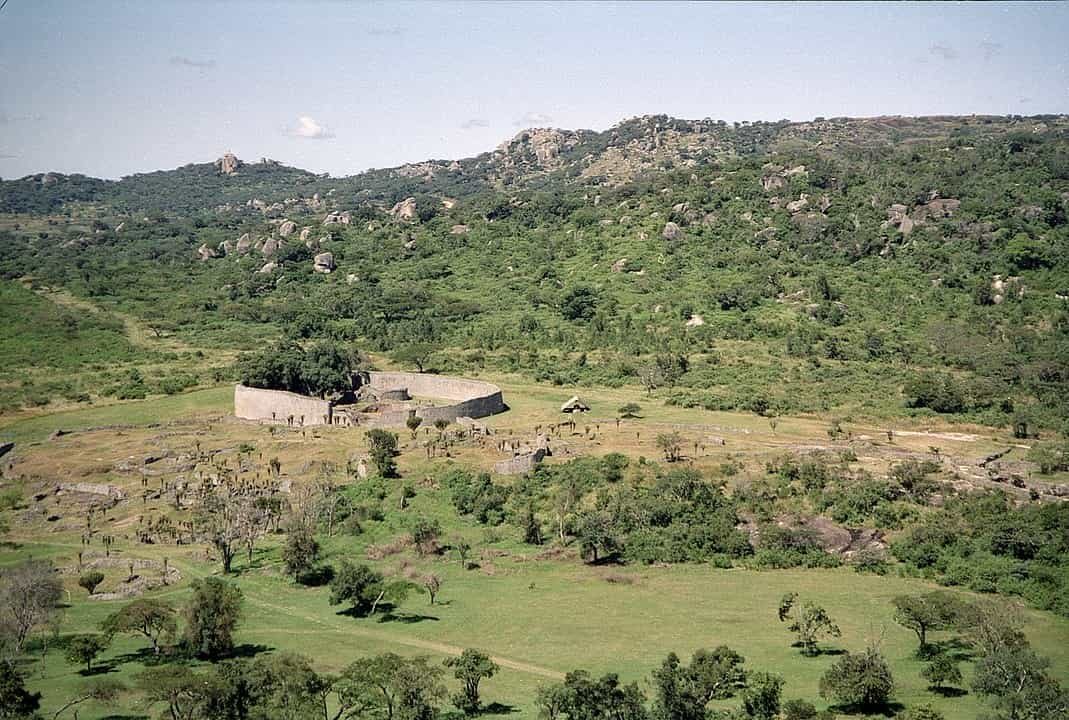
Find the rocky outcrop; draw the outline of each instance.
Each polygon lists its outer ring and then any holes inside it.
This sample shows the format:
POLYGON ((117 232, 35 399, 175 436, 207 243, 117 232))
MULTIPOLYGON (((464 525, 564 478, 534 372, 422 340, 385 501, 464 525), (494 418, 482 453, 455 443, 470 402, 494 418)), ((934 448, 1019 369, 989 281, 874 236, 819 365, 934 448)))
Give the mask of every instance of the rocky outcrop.
POLYGON ((236 157, 233 153, 227 152, 220 158, 215 161, 214 166, 219 174, 224 175, 234 175, 244 164, 241 160, 236 157))
POLYGON ((809 203, 807 194, 803 193, 800 196, 799 200, 794 201, 787 203, 786 208, 787 211, 793 214, 801 211, 808 207, 809 203))
POLYGON ((470 229, 469 225, 463 224, 458 224, 453 226, 450 231, 450 234, 455 235, 461 235, 469 233, 470 229))
POLYGON ((278 268, 278 264, 274 262, 268 262, 259 269, 257 273, 264 274, 271 274, 278 268))
POLYGON ((545 170, 551 170, 561 166, 560 155, 577 146, 583 137, 583 133, 549 128, 532 128, 520 132, 510 140, 500 145, 494 153, 494 159, 506 168, 522 167, 526 165, 545 170))
POLYGON ((296 231, 297 225, 292 221, 286 220, 280 224, 278 230, 280 237, 286 237, 296 231))
POLYGON ((252 241, 250 236, 247 232, 239 238, 235 246, 235 251, 241 255, 247 254, 252 246, 252 241))
POLYGON ((327 215, 323 221, 323 225, 342 224, 349 225, 351 222, 351 213, 348 211, 336 211, 327 215))
POLYGON ((203 243, 198 249, 197 252, 201 261, 205 261, 217 257, 217 252, 203 243))
POLYGON ((762 187, 766 192, 770 192, 778 190, 782 188, 787 184, 784 178, 779 175, 767 175, 762 178, 762 187))
POLYGON ((682 236, 682 230, 675 222, 667 222, 662 232, 662 237, 666 240, 672 241, 678 239, 682 236))
POLYGON ((613 263, 611 267, 611 271, 615 273, 619 273, 623 272, 628 268, 629 258, 623 257, 613 263))
POLYGON ((406 221, 412 221, 418 219, 418 215, 415 198, 409 197, 397 203, 390 209, 389 214, 396 219, 406 221))
POLYGON ((696 327, 703 326, 705 323, 703 316, 696 314, 692 314, 685 324, 687 328, 688 327, 696 327))
POLYGON ((335 268, 335 260, 333 254, 328 251, 315 255, 314 260, 314 271, 320 273, 331 273, 335 268))

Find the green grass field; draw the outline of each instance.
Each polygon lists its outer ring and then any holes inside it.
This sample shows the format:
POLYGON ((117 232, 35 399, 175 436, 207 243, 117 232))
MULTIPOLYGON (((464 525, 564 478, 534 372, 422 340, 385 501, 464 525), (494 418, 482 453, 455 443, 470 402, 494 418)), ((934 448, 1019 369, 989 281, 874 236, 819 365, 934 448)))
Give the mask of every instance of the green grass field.
MULTIPOLYGON (((390 651, 442 659, 471 646, 496 656, 503 671, 483 685, 484 700, 511 707, 517 720, 536 718, 535 689, 577 667, 639 681, 650 695, 649 674, 670 651, 687 658, 695 649, 727 644, 747 658, 747 668, 781 673, 787 681, 783 698, 804 698, 826 706, 818 697, 818 680, 840 650, 861 650, 869 639, 879 639, 897 680, 896 701, 908 706, 929 702, 952 720, 973 720, 983 706, 973 694, 951 699, 929 692, 919 673, 924 664, 914 658, 915 637, 891 620, 891 597, 932 587, 918 580, 857 574, 851 569, 774 571, 718 570, 705 565, 592 567, 576 559, 574 549, 538 557, 542 549, 520 543, 516 529, 506 525, 493 533, 455 514, 447 491, 421 482, 445 462, 487 468, 494 458, 478 449, 460 448, 452 459, 428 459, 410 447, 399 458, 403 476, 416 483, 417 495, 404 512, 390 511, 382 522, 368 522, 362 535, 320 538, 329 562, 364 561, 368 545, 387 542, 405 532, 412 517, 421 514, 440 520, 445 542, 461 535, 471 543, 478 568, 464 570, 449 556, 422 558, 408 551, 371 564, 386 572, 434 572, 444 580, 438 605, 430 606, 425 594, 413 593, 389 618, 351 618, 328 604, 329 589, 300 587, 281 575, 278 536, 262 542, 250 567, 240 555, 232 577, 245 594, 245 616, 237 640, 252 652, 294 651, 308 656, 321 671, 338 671, 359 656, 390 651), (809 659, 791 646, 792 637, 776 617, 777 602, 789 590, 824 605, 844 635, 823 645, 832 653, 809 659)), ((232 387, 223 386, 181 395, 15 419, 0 428, 0 436, 22 444, 33 472, 87 477, 79 468, 160 445, 160 437, 194 435, 223 448, 248 443, 266 456, 278 452, 291 473, 307 459, 341 461, 364 448, 360 429, 325 428, 277 436, 267 426, 211 421, 230 411, 232 387), (54 431, 114 426, 127 428, 79 433, 41 444, 54 431)), ((760 466, 762 456, 827 442, 825 419, 810 417, 782 418, 774 433, 764 417, 666 407, 635 388, 583 392, 593 411, 577 422, 604 426, 595 441, 573 440, 579 454, 616 451, 656 458, 655 434, 671 426, 697 438, 716 433, 727 438, 727 445, 699 461, 710 466, 730 457, 760 466), (644 417, 616 429, 612 418, 617 407, 631 400, 642 404, 644 417)), ((504 387, 511 410, 489 421, 500 432, 529 433, 536 424, 559 421, 558 407, 571 391, 528 383, 513 377, 493 377, 504 387)), ((51 558, 60 566, 71 567, 80 546, 78 533, 55 526, 15 526, 0 554, 0 565, 10 565, 28 557, 51 558)), ((54 641, 46 653, 32 652, 26 666, 32 688, 43 693, 43 711, 50 717, 84 680, 54 641)), ((179 602, 187 595, 189 579, 219 572, 219 562, 206 562, 203 546, 142 545, 120 539, 116 556, 168 560, 184 574, 181 583, 155 595, 179 602)), ((1037 651, 1051 659, 1054 675, 1069 681, 1069 620, 1029 610, 1027 632, 1037 651)), ((66 575, 71 605, 65 610, 59 637, 91 630, 122 601, 89 601, 73 575, 66 575)), ((143 667, 145 642, 122 636, 100 659, 109 677, 131 681, 143 667)), ((156 716, 131 693, 115 707, 85 705, 78 716, 84 720, 156 716)), ((965 440, 936 436, 903 436, 896 447, 922 450, 931 443, 959 449, 965 440)), ((133 502, 118 506, 108 519, 119 535, 142 509, 133 502)), ((969 452, 980 453, 997 444, 990 434, 968 442, 969 452)), ((101 589, 106 592, 125 572, 111 570, 101 589)), ((135 482, 101 469, 106 482, 135 482)), ((856 432, 878 432, 878 426, 855 425, 856 432)), ((395 507, 396 486, 384 505, 395 507)))

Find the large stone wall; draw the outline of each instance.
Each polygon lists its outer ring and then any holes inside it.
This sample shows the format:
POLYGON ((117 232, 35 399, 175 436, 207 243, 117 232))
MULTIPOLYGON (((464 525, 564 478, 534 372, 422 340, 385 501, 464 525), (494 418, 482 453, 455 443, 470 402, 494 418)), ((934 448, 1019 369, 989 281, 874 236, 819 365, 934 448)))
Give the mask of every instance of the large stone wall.
POLYGON ((301 426, 331 424, 332 409, 329 401, 288 392, 247 387, 239 383, 235 388, 234 402, 235 414, 238 418, 301 426))
MULTIPOLYGON (((418 398, 430 398, 456 401, 451 404, 417 407, 414 412, 428 424, 441 418, 454 423, 458 417, 480 418, 502 412, 505 408, 500 388, 490 383, 458 377, 404 372, 370 372, 368 384, 371 389, 378 392, 406 389, 411 396, 418 398)), ((381 417, 371 420, 372 425, 403 425, 408 412, 384 412, 381 417)))
MULTIPOLYGON (((439 399, 453 402, 446 404, 415 406, 410 409, 387 410, 381 413, 362 416, 361 424, 367 427, 403 426, 412 409, 429 424, 441 418, 454 423, 458 417, 478 418, 502 412, 505 408, 500 388, 490 383, 451 376, 398 372, 369 372, 367 385, 374 391, 380 393, 406 389, 411 396, 422 399, 439 399)), ((289 392, 251 388, 239 384, 235 388, 235 414, 238 418, 302 426, 332 424, 333 410, 330 402, 289 392)))

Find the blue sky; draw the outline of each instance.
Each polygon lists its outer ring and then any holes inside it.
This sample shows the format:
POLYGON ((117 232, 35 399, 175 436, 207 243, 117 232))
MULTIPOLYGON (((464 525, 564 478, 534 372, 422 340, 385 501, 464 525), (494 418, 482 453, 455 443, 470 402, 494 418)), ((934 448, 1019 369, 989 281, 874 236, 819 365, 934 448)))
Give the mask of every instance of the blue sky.
POLYGON ((742 120, 895 114, 1069 113, 1069 3, 844 4, 492 3, 219 2, 10 0, 0 15, 0 177, 9 178, 46 170, 110 177, 212 160, 228 149, 247 160, 267 156, 300 167, 339 175, 426 159, 468 157, 494 147, 526 126, 604 129, 629 116, 660 112, 679 117, 742 120))

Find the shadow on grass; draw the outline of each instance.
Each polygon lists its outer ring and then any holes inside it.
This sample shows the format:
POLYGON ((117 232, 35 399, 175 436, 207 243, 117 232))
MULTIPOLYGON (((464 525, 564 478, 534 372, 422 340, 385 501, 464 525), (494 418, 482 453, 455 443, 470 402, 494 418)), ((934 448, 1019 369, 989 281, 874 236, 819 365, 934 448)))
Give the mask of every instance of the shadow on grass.
POLYGON ((889 718, 893 718, 899 713, 905 710, 905 705, 898 702, 889 702, 883 705, 875 707, 862 705, 848 705, 842 704, 829 706, 828 710, 837 714, 862 716, 866 717, 881 716, 889 718))
POLYGON ((122 714, 110 714, 106 716, 104 716, 99 720, 150 720, 150 716, 141 714, 134 714, 130 715, 122 714))
POLYGON ((116 672, 120 664, 114 660, 99 662, 89 670, 83 669, 78 670, 78 674, 83 677, 92 677, 116 672))
POLYGON ((498 702, 493 702, 482 708, 479 714, 482 715, 505 715, 519 712, 518 708, 511 705, 498 702))
POLYGON ((809 658, 817 658, 823 656, 839 656, 847 654, 846 650, 841 648, 827 647, 816 647, 813 652, 809 653, 805 652, 804 645, 800 642, 794 642, 790 647, 799 649, 802 655, 809 658))
POLYGON ((928 690, 933 693, 941 696, 945 698, 957 698, 968 694, 967 690, 959 688, 946 686, 929 686, 928 690))
POLYGON ((408 624, 412 624, 427 621, 438 621, 440 618, 436 616, 426 615, 417 613, 397 612, 391 611, 383 614, 378 621, 379 623, 398 622, 408 624))
POLYGON ((269 652, 276 648, 261 644, 244 643, 235 647, 231 653, 226 657, 231 658, 250 658, 262 653, 269 652))
POLYGON ((916 656, 920 659, 930 659, 938 655, 943 654, 947 655, 954 660, 958 662, 968 662, 975 659, 975 650, 965 641, 958 637, 928 643, 928 650, 923 653, 918 652, 916 656))

